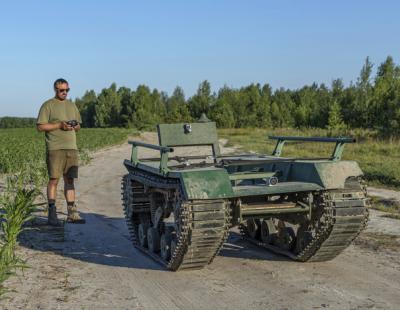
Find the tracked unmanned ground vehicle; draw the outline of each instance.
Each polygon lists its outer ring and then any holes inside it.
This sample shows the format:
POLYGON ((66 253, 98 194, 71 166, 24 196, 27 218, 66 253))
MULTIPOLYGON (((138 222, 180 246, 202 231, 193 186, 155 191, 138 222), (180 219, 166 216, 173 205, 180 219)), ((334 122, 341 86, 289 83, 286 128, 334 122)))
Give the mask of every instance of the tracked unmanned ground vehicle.
POLYGON ((122 196, 125 215, 132 239, 135 246, 171 270, 201 268, 212 262, 228 236, 230 228, 238 225, 243 236, 251 242, 299 261, 324 261, 332 259, 348 246, 365 226, 368 218, 366 192, 361 180, 363 173, 355 161, 342 161, 341 156, 345 144, 355 142, 349 138, 269 137, 278 141, 272 155, 247 154, 241 155, 220 155, 215 122, 186 124, 161 124, 157 126, 159 146, 130 140, 132 147, 131 159, 123 161, 128 172, 122 179, 122 196), (284 158, 279 156, 286 141, 311 142, 334 142, 335 146, 332 156, 318 159, 284 158), (208 146, 211 153, 203 155, 171 156, 176 148, 188 146, 197 147, 208 146), (139 159, 138 148, 146 148, 159 151, 160 157, 139 159))

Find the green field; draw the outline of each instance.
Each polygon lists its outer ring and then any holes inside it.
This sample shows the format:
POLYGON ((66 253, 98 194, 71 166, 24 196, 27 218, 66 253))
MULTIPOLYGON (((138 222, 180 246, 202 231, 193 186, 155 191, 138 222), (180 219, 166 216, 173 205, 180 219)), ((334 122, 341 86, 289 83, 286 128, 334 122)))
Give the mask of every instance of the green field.
MULTIPOLYGON (((343 159, 352 160, 356 160, 362 169, 369 184, 384 187, 400 188, 400 139, 383 140, 378 138, 373 132, 363 130, 348 133, 356 138, 358 142, 354 144, 346 144, 344 152, 343 159)), ((324 137, 328 136, 328 131, 323 129, 309 129, 305 130, 287 129, 221 129, 218 136, 228 139, 228 145, 233 146, 240 146, 240 151, 251 151, 271 154, 277 141, 267 139, 267 135, 300 136, 315 136, 324 137)), ((329 157, 335 144, 327 143, 286 143, 283 150, 282 157, 318 157, 320 156, 329 157)))
MULTIPOLYGON (((343 158, 358 161, 370 184, 387 187, 400 188, 400 140, 381 140, 372 132, 363 130, 349 133, 358 139, 358 143, 346 145, 343 158)), ((12 173, 24 170, 34 171, 41 178, 46 178, 45 159, 44 135, 31 128, 22 128, 20 129, 0 129, 0 173, 12 173)), ((275 145, 275 141, 266 139, 268 135, 307 136, 328 136, 328 131, 321 129, 309 129, 305 130, 287 129, 219 129, 219 137, 228 139, 228 145, 240 146, 240 151, 251 151, 265 153, 271 153, 275 145)), ((117 144, 126 141, 127 137, 136 133, 133 129, 110 128, 104 129, 96 128, 94 129, 82 129, 77 135, 81 158, 83 162, 87 161, 89 152, 108 146, 117 144)), ((334 145, 325 143, 287 143, 284 148, 282 156, 313 157, 323 156, 327 157, 331 154, 334 145)))
MULTIPOLYGON (((15 129, 0 129, 0 174, 13 173, 24 171, 32 171, 36 177, 43 180, 46 176, 45 159, 45 153, 44 134, 38 132, 32 128, 19 128, 15 129)), ((87 153, 104 147, 121 143, 126 141, 127 137, 135 133, 133 129, 110 128, 104 129, 94 128, 84 129, 77 133, 78 147, 80 151, 81 160, 85 162, 89 159, 87 153)))

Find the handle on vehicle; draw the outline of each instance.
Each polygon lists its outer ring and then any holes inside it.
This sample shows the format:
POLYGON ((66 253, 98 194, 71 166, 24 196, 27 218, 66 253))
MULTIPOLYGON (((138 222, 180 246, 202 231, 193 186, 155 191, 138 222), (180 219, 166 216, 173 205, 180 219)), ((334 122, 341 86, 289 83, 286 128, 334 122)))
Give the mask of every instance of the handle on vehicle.
POLYGON ((162 146, 151 144, 150 144, 138 141, 128 141, 128 143, 132 145, 131 162, 135 165, 139 164, 138 153, 138 147, 142 147, 155 150, 159 150, 160 152, 160 165, 159 170, 164 174, 168 172, 168 166, 167 168, 168 160, 168 153, 172 152, 175 150, 171 147, 162 146))
POLYGON ((283 147, 286 141, 312 142, 336 143, 335 147, 331 156, 329 160, 340 160, 344 149, 344 145, 347 143, 355 143, 356 139, 349 137, 339 137, 335 138, 321 137, 296 137, 274 136, 268 136, 268 138, 273 140, 277 140, 277 143, 273 152, 272 155, 278 157, 281 155, 283 147))

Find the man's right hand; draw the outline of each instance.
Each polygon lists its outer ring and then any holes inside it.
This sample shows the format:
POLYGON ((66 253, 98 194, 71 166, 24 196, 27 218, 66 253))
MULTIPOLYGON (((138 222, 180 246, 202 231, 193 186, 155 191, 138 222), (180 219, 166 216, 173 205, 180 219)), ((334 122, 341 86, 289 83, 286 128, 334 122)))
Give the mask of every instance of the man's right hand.
POLYGON ((69 131, 74 130, 74 128, 66 123, 67 122, 61 122, 60 125, 60 129, 65 131, 69 131))

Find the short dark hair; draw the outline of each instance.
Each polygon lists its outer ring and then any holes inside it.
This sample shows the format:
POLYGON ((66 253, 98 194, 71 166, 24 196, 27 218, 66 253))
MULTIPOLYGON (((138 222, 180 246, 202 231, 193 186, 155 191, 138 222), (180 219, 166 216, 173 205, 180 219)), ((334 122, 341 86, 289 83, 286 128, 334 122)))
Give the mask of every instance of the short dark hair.
POLYGON ((55 89, 56 87, 56 85, 61 84, 68 84, 67 80, 63 79, 64 78, 60 78, 55 81, 53 86, 54 86, 55 89))

